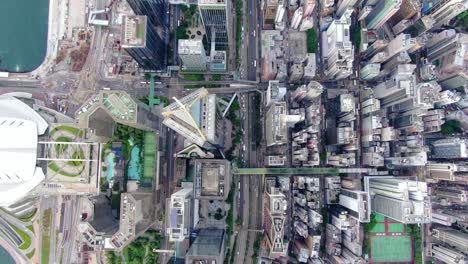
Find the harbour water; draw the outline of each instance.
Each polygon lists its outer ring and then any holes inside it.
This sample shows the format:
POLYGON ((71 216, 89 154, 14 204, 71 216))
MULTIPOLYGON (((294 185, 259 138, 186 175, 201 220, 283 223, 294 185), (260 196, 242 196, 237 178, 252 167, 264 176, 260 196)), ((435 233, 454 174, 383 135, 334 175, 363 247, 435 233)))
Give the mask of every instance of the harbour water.
POLYGON ((13 258, 11 256, 4 248, 0 246, 0 263, 5 264, 15 264, 15 262, 13 258))
POLYGON ((43 61, 46 54, 48 25, 49 0, 0 0, 0 23, 2 30, 0 37, 0 71, 17 72, 29 72, 37 68, 43 61))

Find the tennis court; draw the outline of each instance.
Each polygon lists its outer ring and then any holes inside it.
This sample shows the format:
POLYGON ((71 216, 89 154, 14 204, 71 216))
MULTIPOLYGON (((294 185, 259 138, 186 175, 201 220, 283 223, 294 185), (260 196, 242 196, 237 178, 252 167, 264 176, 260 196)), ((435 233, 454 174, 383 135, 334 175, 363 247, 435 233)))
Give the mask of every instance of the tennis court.
POLYGON ((148 187, 152 186, 155 174, 156 155, 158 146, 157 137, 156 133, 146 132, 144 136, 143 162, 143 173, 141 183, 144 187, 148 187))
POLYGON ((389 223, 388 226, 388 232, 393 233, 391 232, 398 233, 403 233, 405 230, 404 225, 400 223, 389 223))
POLYGON ((375 214, 374 216, 376 221, 380 223, 385 221, 385 216, 380 214, 375 214))
POLYGON ((370 230, 371 233, 384 233, 385 231, 385 224, 383 223, 377 223, 379 224, 375 224, 375 226, 373 226, 370 230))
POLYGON ((382 236, 371 236, 371 253, 370 251, 371 259, 371 263, 382 262, 409 262, 412 260, 411 253, 412 244, 411 246, 411 240, 409 236, 382 236))

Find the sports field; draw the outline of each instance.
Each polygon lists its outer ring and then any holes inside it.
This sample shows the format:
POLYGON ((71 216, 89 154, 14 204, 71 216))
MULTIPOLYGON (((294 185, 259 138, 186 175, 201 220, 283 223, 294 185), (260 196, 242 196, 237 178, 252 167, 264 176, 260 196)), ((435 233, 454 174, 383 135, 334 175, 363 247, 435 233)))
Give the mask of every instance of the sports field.
POLYGON ((410 263, 412 260, 412 248, 411 237, 406 232, 404 225, 387 218, 380 214, 376 214, 372 216, 377 223, 369 230, 370 248, 370 263, 410 263))
POLYGON ((384 233, 385 231, 385 224, 383 223, 377 223, 376 225, 371 228, 370 232, 373 233, 384 233))
POLYGON ((143 161, 143 176, 140 183, 144 187, 148 187, 152 186, 154 179, 155 174, 156 154, 158 146, 158 138, 156 133, 146 132, 144 136, 143 161))
POLYGON ((379 262, 409 262, 412 260, 411 251, 411 240, 409 236, 394 236, 382 235, 380 236, 371 236, 371 257, 372 263, 379 262))
POLYGON ((397 223, 389 223, 388 226, 388 232, 401 233, 405 232, 405 228, 403 224, 397 223))

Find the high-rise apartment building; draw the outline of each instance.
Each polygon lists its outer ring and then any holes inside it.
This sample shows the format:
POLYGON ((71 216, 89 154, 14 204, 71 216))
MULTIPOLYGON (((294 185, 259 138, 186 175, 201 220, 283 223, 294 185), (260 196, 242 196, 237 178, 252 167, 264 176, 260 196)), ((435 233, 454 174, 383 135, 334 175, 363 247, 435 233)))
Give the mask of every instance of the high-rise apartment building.
POLYGON ((291 21, 291 28, 294 29, 298 29, 303 17, 303 9, 304 8, 300 7, 294 12, 294 14, 291 21))
MULTIPOLYGON (((443 86, 444 81, 465 76, 468 74, 468 59, 466 59, 468 54, 468 34, 461 33, 457 33, 452 29, 443 31, 431 38, 428 42, 428 59, 430 62, 438 65, 437 70, 437 76, 443 86)), ((444 87, 447 88, 459 88, 457 87, 444 87)))
POLYGON ((337 5, 338 7, 336 12, 336 16, 339 17, 340 17, 344 14, 347 9, 353 9, 355 4, 356 4, 357 0, 340 0, 337 5))
POLYGON ((369 46, 368 45, 367 49, 362 52, 363 59, 369 58, 374 55, 378 52, 380 52, 388 45, 388 41, 386 40, 381 40, 379 39, 377 40, 369 46))
POLYGON ((365 19, 366 24, 368 29, 378 29, 384 24, 399 10, 402 0, 379 0, 376 5, 365 19))
POLYGON ((468 140, 460 138, 446 138, 442 139, 432 142, 432 155, 434 158, 447 159, 468 158, 468 140))
POLYGON ((427 165, 429 176, 432 180, 436 181, 455 181, 455 172, 457 169, 457 165, 453 163, 443 163, 429 162, 427 165))
POLYGON ((193 215, 192 209, 193 207, 193 185, 187 185, 180 190, 172 194, 170 198, 167 199, 166 204, 166 226, 167 228, 166 233, 169 237, 169 241, 176 241, 181 242, 189 236, 194 223, 192 215, 193 215))
POLYGON ((400 34, 389 42, 382 51, 377 53, 371 58, 370 63, 384 63, 388 61, 398 54, 408 51, 416 45, 416 39, 411 37, 409 34, 400 34))
POLYGON ((403 20, 409 20, 420 12, 421 8, 421 1, 419 0, 402 0, 402 2, 399 10, 393 15, 389 21, 392 25, 396 25, 398 23, 403 20))
POLYGON ((295 115, 289 115, 287 106, 285 101, 281 102, 276 102, 272 103, 266 114, 266 127, 269 127, 271 129, 267 129, 265 137, 266 137, 266 142, 268 146, 282 145, 287 143, 288 137, 288 128, 293 125, 305 119, 304 115, 299 114, 295 115))
POLYGON ((464 0, 438 0, 427 10, 422 11, 426 16, 430 16, 434 21, 434 27, 439 27, 447 23, 456 16, 462 12, 468 9, 468 2, 464 0))
POLYGON ((322 85, 316 81, 311 81, 306 85, 302 85, 297 88, 294 91, 291 95, 291 98, 296 101, 301 102, 299 101, 305 100, 309 101, 314 99, 320 96, 322 93, 324 89, 322 85))
POLYGON ((278 80, 272 80, 268 82, 268 87, 266 93, 265 104, 267 107, 271 105, 271 103, 276 102, 283 100, 283 99, 287 92, 287 88, 283 85, 280 84, 278 80))
POLYGON ((432 232, 433 237, 444 243, 448 244, 454 247, 455 247, 463 252, 468 252, 468 234, 464 233, 460 231, 449 228, 434 228, 433 227, 432 232))
POLYGON ((354 50, 353 44, 350 40, 350 14, 349 9, 341 17, 341 18, 332 22, 326 31, 322 32, 322 54, 326 69, 325 70, 325 75, 327 79, 334 80, 340 80, 349 77, 353 72, 354 50))
POLYGON ((467 196, 468 198, 468 191, 459 189, 452 187, 438 187, 436 190, 436 197, 439 199, 444 199, 449 201, 450 202, 454 203, 463 204, 467 202, 468 201, 467 196))
POLYGON ((407 224, 426 223, 430 223, 431 219, 431 205, 427 190, 427 183, 397 178, 390 176, 380 176, 372 177, 365 177, 365 189, 369 192, 372 212, 382 214, 399 222, 407 224))
POLYGON ((194 71, 202 71, 206 70, 207 66, 207 57, 201 40, 197 40, 179 39, 178 42, 178 55, 182 62, 182 68, 189 71, 193 70, 194 71))
POLYGON ((363 80, 371 80, 378 76, 380 72, 380 64, 373 64, 371 63, 361 68, 360 74, 360 78, 363 80))
POLYGON ((314 24, 313 20, 315 19, 312 17, 304 17, 299 28, 299 31, 306 31, 312 28, 313 28, 314 24))
POLYGON ((348 209, 348 214, 352 217, 359 221, 359 222, 364 223, 370 222, 370 205, 369 196, 368 192, 358 191, 353 190, 341 189, 339 197, 339 204, 344 207, 348 209))
POLYGON ((280 5, 279 0, 267 0, 263 2, 265 3, 265 5, 264 9, 263 22, 263 28, 266 29, 273 29, 275 24, 275 21, 278 11, 280 5))
POLYGON ((408 94, 407 98, 403 98, 397 104, 396 102, 392 103, 392 111, 401 113, 407 111, 413 110, 418 111, 418 115, 422 110, 427 110, 433 108, 436 102, 440 101, 440 97, 439 93, 441 89, 440 85, 436 81, 427 82, 419 83, 415 86, 413 92, 408 94))
POLYGON ((265 232, 269 249, 269 257, 274 258, 287 255, 288 243, 284 238, 284 232, 285 227, 287 203, 286 197, 278 188, 272 187, 270 189, 266 188, 265 196, 264 217, 264 222, 265 232))
POLYGON ((304 17, 308 17, 311 16, 315 7, 316 3, 317 0, 303 0, 303 13, 304 17))
POLYGON ((122 28, 123 33, 121 45, 130 56, 139 64, 140 68, 146 71, 164 71, 166 67, 166 45, 161 36, 157 33, 155 28, 148 16, 123 16, 122 28))
POLYGON ((405 64, 403 65, 398 65, 396 69, 395 68, 393 72, 390 79, 384 82, 380 83, 373 88, 375 98, 380 99, 381 107, 387 107, 399 103, 408 99, 410 95, 414 94, 416 79, 414 73, 416 66, 411 64, 405 64))
POLYGON ((446 246, 435 244, 431 244, 429 249, 430 253, 431 256, 442 263, 453 264, 464 264, 468 261, 467 260, 464 254, 452 248, 446 246))
POLYGON ((198 0, 198 6, 201 16, 202 21, 205 29, 207 40, 209 44, 214 40, 217 48, 225 49, 229 46, 230 36, 230 31, 231 29, 229 21, 230 21, 230 1, 224 0, 198 0))

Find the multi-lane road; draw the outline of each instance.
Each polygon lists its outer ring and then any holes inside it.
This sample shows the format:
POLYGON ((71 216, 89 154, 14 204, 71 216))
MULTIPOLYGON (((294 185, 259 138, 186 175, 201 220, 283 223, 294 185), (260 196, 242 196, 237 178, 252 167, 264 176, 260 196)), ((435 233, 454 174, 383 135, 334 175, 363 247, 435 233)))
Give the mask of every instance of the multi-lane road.
POLYGON ((261 29, 260 27, 262 14, 260 10, 261 1, 248 0, 244 1, 243 10, 243 18, 241 32, 241 46, 239 51, 240 63, 240 79, 252 81, 257 81, 257 75, 259 67, 259 51, 258 53, 259 38, 261 29))
MULTIPOLYGON (((240 177, 239 182, 240 189, 239 216, 241 220, 241 225, 237 233, 237 246, 234 250, 235 254, 234 262, 237 264, 246 263, 251 263, 253 252, 253 245, 258 234, 251 230, 257 230, 262 228, 262 212, 263 208, 262 204, 263 182, 262 177, 245 175, 240 177)), ((255 140, 257 131, 255 131, 255 120, 256 116, 255 97, 256 93, 241 93, 239 98, 241 109, 241 127, 244 134, 242 138, 240 154, 243 166, 254 167, 258 165, 257 147, 255 140)))

